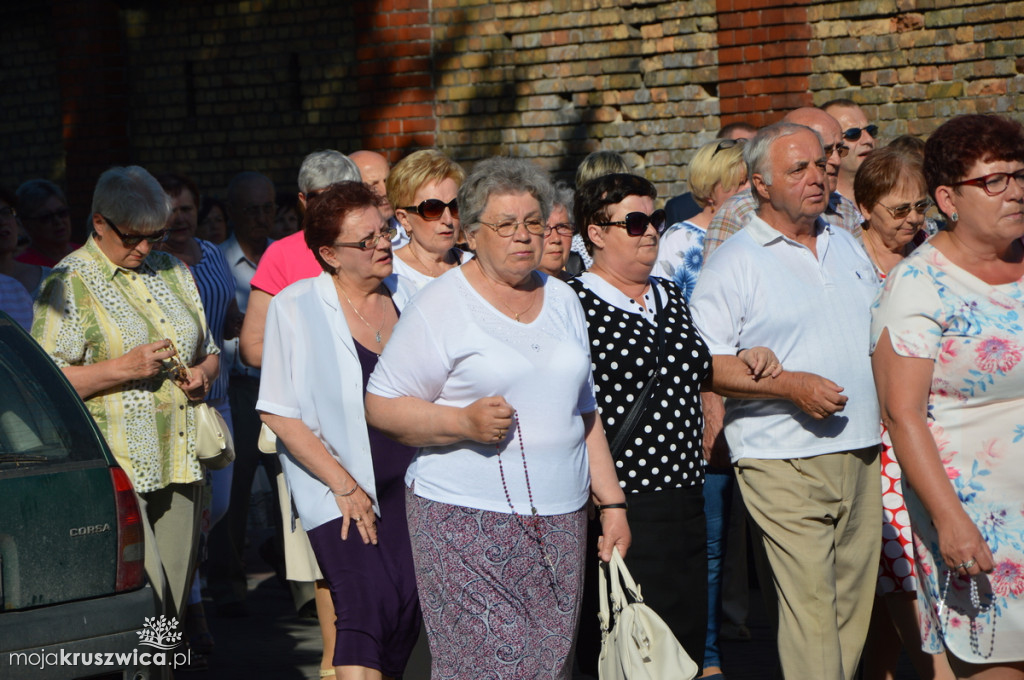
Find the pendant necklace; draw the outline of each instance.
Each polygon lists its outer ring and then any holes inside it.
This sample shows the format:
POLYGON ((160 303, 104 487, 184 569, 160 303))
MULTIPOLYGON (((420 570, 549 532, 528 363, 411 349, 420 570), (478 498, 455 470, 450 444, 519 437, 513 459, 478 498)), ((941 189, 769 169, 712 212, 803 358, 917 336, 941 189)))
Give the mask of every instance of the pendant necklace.
MULTIPOLYGON (((372 325, 367 321, 354 305, 339 283, 336 280, 335 285, 344 297, 357 316, 366 326, 372 330, 374 330, 372 325)), ((382 344, 382 331, 386 318, 386 310, 382 299, 382 317, 380 325, 375 332, 375 339, 378 345, 382 344)))
MULTIPOLYGON (((538 296, 534 295, 527 307, 521 311, 517 311, 501 297, 498 298, 502 303, 510 312, 516 322, 524 323, 520 317, 530 311, 536 302, 538 296)), ((481 265, 478 264, 478 267, 485 280, 494 288, 496 293, 499 292, 498 287, 486 273, 481 265)), ((533 274, 531 272, 530 277, 532 281, 533 274)))

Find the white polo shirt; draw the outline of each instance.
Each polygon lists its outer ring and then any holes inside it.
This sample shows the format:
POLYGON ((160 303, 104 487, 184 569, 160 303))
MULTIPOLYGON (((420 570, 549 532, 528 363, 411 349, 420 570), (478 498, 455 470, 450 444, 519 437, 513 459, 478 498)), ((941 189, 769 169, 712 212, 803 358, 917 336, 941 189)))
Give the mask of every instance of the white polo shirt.
POLYGON ((811 372, 830 379, 844 388, 843 394, 849 398, 844 410, 824 420, 815 420, 789 401, 726 399, 725 433, 733 461, 743 458, 776 459, 802 458, 862 448, 880 443, 880 416, 870 363, 870 307, 881 285, 865 252, 850 234, 819 221, 815 255, 810 249, 784 236, 755 215, 740 232, 722 244, 709 258, 700 275, 690 303, 693 319, 713 354, 734 355, 739 349, 765 345, 775 352, 786 370, 811 372))

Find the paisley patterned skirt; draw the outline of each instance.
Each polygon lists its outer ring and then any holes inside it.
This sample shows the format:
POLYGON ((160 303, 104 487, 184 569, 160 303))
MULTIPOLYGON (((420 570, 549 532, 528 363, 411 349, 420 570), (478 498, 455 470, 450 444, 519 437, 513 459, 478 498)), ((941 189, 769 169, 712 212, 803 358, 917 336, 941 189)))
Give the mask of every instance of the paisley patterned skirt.
POLYGON ((583 578, 586 514, 583 509, 567 514, 532 518, 451 505, 421 498, 406 489, 406 507, 421 605, 430 646, 433 680, 473 679, 502 680, 533 678, 570 678, 583 578))

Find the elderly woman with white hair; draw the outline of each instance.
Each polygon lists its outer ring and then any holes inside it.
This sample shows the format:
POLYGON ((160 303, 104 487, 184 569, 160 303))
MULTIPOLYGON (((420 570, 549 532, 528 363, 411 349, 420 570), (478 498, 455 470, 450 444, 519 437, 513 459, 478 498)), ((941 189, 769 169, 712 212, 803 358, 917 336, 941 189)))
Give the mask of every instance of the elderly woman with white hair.
POLYGON ((185 263, 153 247, 165 239, 172 203, 156 179, 140 166, 110 168, 99 177, 91 208, 93 232, 86 244, 59 262, 36 300, 33 335, 64 373, 84 402, 137 494, 145 517, 146 545, 145 568, 165 615, 180 618, 194 567, 199 534, 202 469, 196 455, 195 407, 201 403, 219 372, 219 351, 209 330, 196 285, 185 263))
POLYGON ((433 660, 433 677, 569 678, 583 577, 587 499, 591 498, 601 511, 603 536, 599 544, 600 557, 608 561, 615 546, 624 555, 630 543, 624 502, 594 399, 586 327, 581 308, 567 284, 538 271, 553 196, 546 173, 520 158, 494 158, 479 162, 457 193, 463 227, 477 257, 425 286, 406 307, 370 380, 366 401, 368 422, 402 443, 420 447, 405 477, 407 511, 421 605, 433 660))

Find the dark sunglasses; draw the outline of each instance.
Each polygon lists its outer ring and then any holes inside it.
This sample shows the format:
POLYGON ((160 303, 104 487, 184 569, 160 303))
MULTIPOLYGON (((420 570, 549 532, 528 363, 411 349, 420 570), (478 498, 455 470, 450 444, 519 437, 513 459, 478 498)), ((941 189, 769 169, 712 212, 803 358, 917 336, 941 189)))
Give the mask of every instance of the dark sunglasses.
POLYGON ((634 212, 627 214, 624 220, 601 223, 596 223, 597 226, 606 227, 611 226, 624 227, 628 235, 636 237, 644 235, 646 233, 648 226, 653 226, 659 235, 664 232, 666 225, 666 213, 662 208, 655 211, 650 215, 640 212, 634 212))
POLYGON ((742 138, 738 139, 723 139, 718 142, 712 156, 713 157, 718 153, 724 150, 735 147, 735 146, 745 144, 747 140, 742 138))
POLYGON ((458 207, 457 198, 453 198, 450 202, 446 203, 438 199, 428 199, 423 201, 417 206, 408 206, 399 208, 408 211, 414 211, 422 218, 429 221, 439 220, 442 216, 446 208, 451 212, 452 217, 458 217, 458 207))
POLYGON ((108 218, 100 214, 106 223, 117 235, 125 248, 131 248, 139 245, 142 241, 146 241, 151 244, 155 244, 160 243, 166 240, 168 233, 168 229, 163 229, 151 234, 144 235, 136 234, 126 234, 120 231, 116 224, 108 218))
POLYGON ((851 142, 859 139, 865 130, 871 137, 876 137, 878 130, 878 126, 871 124, 862 128, 858 127, 849 128, 843 132, 843 137, 851 142))
POLYGON ((841 143, 825 146, 824 150, 826 158, 831 157, 834 151, 838 152, 840 158, 845 158, 848 154, 850 150, 849 147, 841 143))
POLYGON ((902 219, 908 216, 912 210, 923 216, 927 211, 931 204, 930 199, 926 199, 910 204, 903 204, 893 208, 880 203, 878 204, 890 213, 893 219, 902 219))

